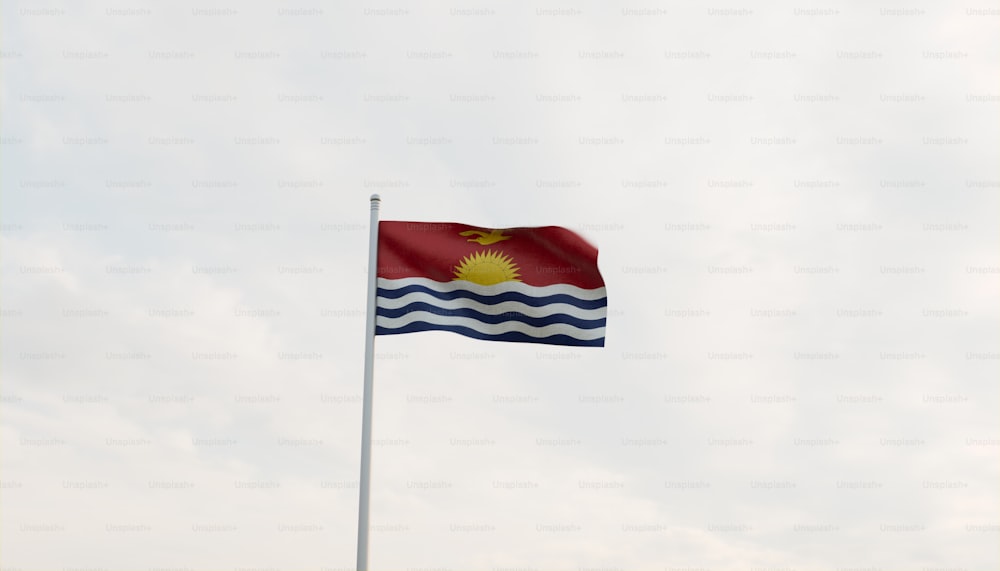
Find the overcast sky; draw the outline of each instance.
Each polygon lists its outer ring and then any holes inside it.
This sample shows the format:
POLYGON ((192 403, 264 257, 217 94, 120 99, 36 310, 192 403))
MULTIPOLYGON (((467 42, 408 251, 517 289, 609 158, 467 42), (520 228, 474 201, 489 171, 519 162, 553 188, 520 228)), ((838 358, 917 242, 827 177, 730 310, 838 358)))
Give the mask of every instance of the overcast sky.
POLYGON ((610 298, 605 349, 483 342, 439 331, 378 338, 376 343, 371 556, 372 570, 989 570, 1000 566, 1000 243, 1000 85, 1000 8, 989 2, 524 3, 96 2, 4 2, 0 11, 0 503, 0 570, 353 570, 356 541, 369 194, 381 193, 383 219, 457 222, 491 228, 555 224, 573 229, 596 245, 610 298))

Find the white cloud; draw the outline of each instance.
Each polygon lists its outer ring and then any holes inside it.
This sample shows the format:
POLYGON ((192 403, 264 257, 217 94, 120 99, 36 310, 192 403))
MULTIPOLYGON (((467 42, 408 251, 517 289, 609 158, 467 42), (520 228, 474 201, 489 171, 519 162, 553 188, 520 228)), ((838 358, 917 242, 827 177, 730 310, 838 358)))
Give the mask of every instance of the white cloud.
POLYGON ((2 346, 0 566, 15 568, 353 568, 355 546, 368 194, 381 193, 384 219, 441 220, 496 226, 563 224, 599 246, 610 306, 607 348, 590 350, 482 342, 442 333, 377 338, 372 557, 375 568, 672 569, 990 568, 996 566, 997 333, 996 39, 986 15, 922 4, 886 14, 879 6, 841 6, 834 15, 771 3, 724 15, 712 6, 656 5, 644 16, 624 15, 620 6, 481 6, 482 16, 445 4, 399 7, 405 15, 374 15, 390 5, 318 7, 319 15, 294 15, 295 6, 138 7, 56 5, 4 7, 2 161, 2 346))

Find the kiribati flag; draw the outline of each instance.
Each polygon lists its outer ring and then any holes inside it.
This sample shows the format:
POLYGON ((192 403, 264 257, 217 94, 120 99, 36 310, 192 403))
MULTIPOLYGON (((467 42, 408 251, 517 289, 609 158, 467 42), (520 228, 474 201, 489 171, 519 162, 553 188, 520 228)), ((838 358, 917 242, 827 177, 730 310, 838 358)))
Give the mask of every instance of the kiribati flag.
POLYGON ((604 346, 607 306, 605 285, 598 269, 596 248, 569 230, 556 226, 495 229, 452 223, 382 221, 379 225, 377 267, 376 336, 434 330, 450 331, 478 339, 579 346, 604 346))

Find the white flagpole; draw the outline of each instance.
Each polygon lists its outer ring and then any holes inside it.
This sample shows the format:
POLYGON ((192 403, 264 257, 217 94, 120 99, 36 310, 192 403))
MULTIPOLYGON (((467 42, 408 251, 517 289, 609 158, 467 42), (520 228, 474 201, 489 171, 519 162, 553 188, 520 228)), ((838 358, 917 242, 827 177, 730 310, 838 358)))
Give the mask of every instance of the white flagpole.
POLYGON ((380 197, 377 193, 370 196, 370 232, 367 295, 363 406, 361 460, 359 490, 359 515, 358 526, 357 571, 368 571, 369 504, 371 467, 371 439, 373 388, 373 366, 376 311, 377 256, 380 197))

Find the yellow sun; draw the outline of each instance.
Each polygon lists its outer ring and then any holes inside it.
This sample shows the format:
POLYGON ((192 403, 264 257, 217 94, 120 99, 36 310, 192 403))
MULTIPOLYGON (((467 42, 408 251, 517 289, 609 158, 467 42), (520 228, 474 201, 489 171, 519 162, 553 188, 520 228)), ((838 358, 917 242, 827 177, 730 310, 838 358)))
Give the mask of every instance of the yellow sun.
POLYGON ((487 251, 474 253, 461 260, 461 264, 455 267, 455 280, 464 280, 483 285, 492 285, 507 281, 519 281, 518 268, 511 257, 499 252, 487 251))

